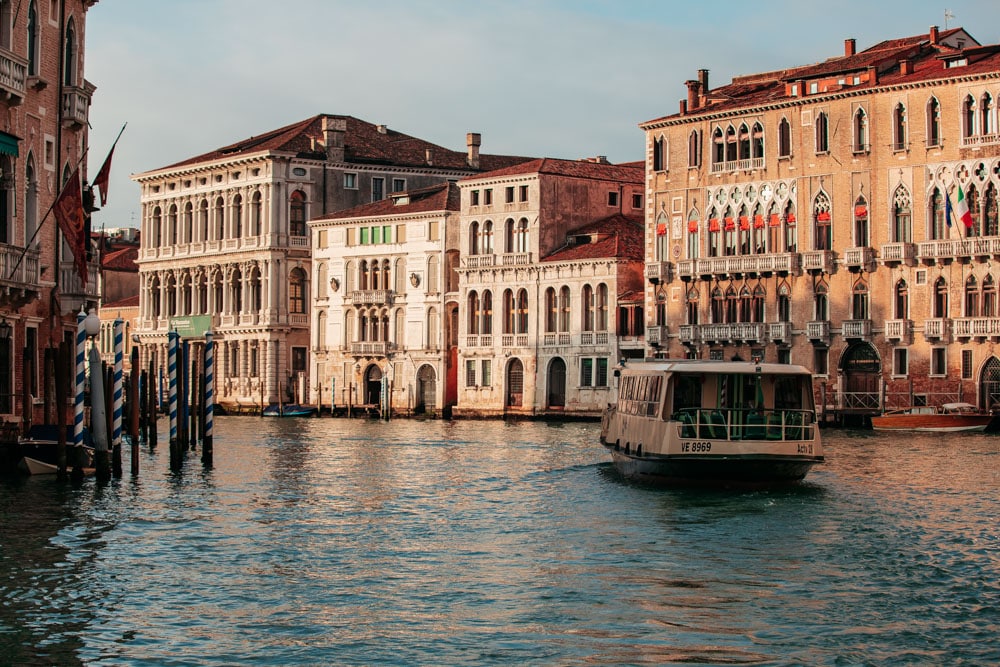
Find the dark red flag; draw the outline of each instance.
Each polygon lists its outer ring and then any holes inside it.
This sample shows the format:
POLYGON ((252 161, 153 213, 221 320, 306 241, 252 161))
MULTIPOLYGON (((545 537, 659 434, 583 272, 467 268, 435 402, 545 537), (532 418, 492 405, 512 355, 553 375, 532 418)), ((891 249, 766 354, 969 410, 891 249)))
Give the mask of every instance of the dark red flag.
POLYGON ((106 206, 107 200, 110 171, 114 149, 114 144, 94 179, 93 186, 99 190, 101 207, 106 206))
POLYGON ((85 218, 83 205, 82 188, 78 170, 73 171, 53 205, 53 213, 66 240, 72 251, 76 268, 84 286, 87 282, 87 244, 85 218))

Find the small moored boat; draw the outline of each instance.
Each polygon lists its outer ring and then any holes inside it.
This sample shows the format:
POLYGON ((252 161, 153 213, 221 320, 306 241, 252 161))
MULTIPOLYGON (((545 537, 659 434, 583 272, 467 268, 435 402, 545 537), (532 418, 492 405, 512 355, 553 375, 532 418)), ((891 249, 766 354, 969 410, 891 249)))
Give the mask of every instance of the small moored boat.
POLYGON ((937 406, 917 406, 906 409, 887 412, 880 416, 870 418, 874 430, 885 431, 952 432, 985 431, 993 419, 993 415, 982 411, 972 404, 961 402, 953 402, 937 406))
MULTIPOLYGON (((26 436, 18 441, 20 455, 19 468, 28 475, 54 474, 58 473, 58 428, 53 425, 32 425, 26 436)), ((81 467, 86 474, 94 471, 94 452, 89 431, 84 428, 84 444, 78 447, 73 444, 73 426, 67 426, 66 463, 68 468, 81 467)))
POLYGON ((618 371, 618 394, 616 403, 609 405, 602 418, 601 443, 610 450, 613 462, 624 477, 642 481, 684 484, 756 485, 795 482, 804 478, 812 466, 825 460, 815 415, 812 374, 801 366, 734 361, 664 360, 628 363, 618 371))
POLYGON ((274 417, 311 417, 317 413, 317 408, 314 406, 308 406, 296 404, 272 404, 263 409, 263 416, 274 417))

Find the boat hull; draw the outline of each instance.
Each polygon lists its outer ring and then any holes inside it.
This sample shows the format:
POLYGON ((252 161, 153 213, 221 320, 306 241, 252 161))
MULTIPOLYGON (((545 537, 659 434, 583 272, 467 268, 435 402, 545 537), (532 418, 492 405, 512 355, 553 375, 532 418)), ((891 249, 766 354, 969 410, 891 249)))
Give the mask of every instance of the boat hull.
POLYGON ((733 456, 727 457, 636 456, 609 448, 615 467, 624 478, 636 481, 676 486, 689 485, 714 485, 763 486, 795 483, 801 481, 815 464, 824 462, 822 457, 733 456))
POLYGON ((993 418, 988 415, 967 416, 957 415, 900 415, 890 416, 872 417, 871 421, 873 430, 882 431, 939 432, 944 433, 967 432, 981 432, 986 430, 993 418))

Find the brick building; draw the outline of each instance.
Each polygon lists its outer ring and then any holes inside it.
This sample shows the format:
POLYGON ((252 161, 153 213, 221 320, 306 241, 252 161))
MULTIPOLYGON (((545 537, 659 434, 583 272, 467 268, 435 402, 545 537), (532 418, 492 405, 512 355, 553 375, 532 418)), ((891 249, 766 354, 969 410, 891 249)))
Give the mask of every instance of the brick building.
POLYGON ((982 46, 962 28, 941 31, 933 26, 927 34, 888 40, 858 52, 853 39, 846 40, 843 54, 816 64, 739 77, 712 89, 705 69, 689 82, 678 113, 642 123, 647 151, 646 269, 647 339, 653 355, 728 358, 736 356, 802 364, 815 370, 828 409, 841 415, 872 414, 886 407, 962 399, 993 409, 1000 399, 1000 313, 996 294, 1000 253, 1000 217, 997 212, 1000 166, 997 98, 1000 93, 1000 45, 982 46), (969 226, 947 217, 948 200, 956 208, 960 199, 970 208, 969 226))

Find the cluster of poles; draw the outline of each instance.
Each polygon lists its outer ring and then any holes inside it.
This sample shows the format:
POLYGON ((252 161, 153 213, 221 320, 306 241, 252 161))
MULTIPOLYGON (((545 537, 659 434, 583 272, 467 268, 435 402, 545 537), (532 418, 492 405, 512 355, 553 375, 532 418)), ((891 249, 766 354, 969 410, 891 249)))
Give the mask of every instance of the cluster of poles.
MULTIPOLYGON (((178 332, 169 332, 168 339, 169 393, 168 402, 171 470, 182 468, 186 449, 194 449, 201 434, 203 464, 210 467, 213 461, 214 349, 211 332, 206 332, 203 359, 192 358, 187 341, 182 343, 178 332), (204 375, 199 374, 199 361, 203 365, 204 375)), ((124 355, 124 320, 116 319, 113 324, 113 365, 107 369, 95 344, 91 346, 89 354, 91 401, 91 434, 93 442, 95 473, 99 481, 122 476, 123 419, 125 406, 124 355)), ((128 384, 128 433, 131 444, 131 474, 139 475, 139 445, 142 440, 155 449, 157 438, 157 398, 152 363, 148 371, 139 371, 138 348, 132 348, 131 372, 128 384)), ((79 313, 77 321, 76 352, 74 380, 75 395, 72 431, 73 447, 84 446, 84 428, 86 369, 85 363, 87 331, 84 313, 79 313)), ((59 471, 64 476, 66 468, 65 447, 61 447, 59 471)))

